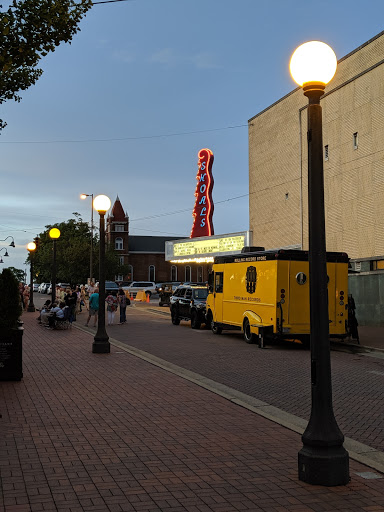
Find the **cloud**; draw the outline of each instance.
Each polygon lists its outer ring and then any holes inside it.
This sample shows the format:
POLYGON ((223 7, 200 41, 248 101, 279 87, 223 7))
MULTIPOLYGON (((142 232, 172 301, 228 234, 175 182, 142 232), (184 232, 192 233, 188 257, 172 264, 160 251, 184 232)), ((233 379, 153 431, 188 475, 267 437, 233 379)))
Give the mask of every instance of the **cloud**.
POLYGON ((199 69, 218 69, 223 67, 216 62, 215 63, 215 59, 214 55, 208 52, 202 52, 195 55, 191 58, 192 63, 199 69))
POLYGON ((127 63, 131 63, 135 61, 135 55, 132 51, 128 50, 121 49, 119 50, 115 50, 112 54, 112 58, 120 62, 127 63))
POLYGON ((168 48, 164 48, 164 49, 159 50, 153 54, 152 55, 149 60, 152 62, 160 64, 166 66, 171 66, 175 64, 177 59, 172 49, 168 48))

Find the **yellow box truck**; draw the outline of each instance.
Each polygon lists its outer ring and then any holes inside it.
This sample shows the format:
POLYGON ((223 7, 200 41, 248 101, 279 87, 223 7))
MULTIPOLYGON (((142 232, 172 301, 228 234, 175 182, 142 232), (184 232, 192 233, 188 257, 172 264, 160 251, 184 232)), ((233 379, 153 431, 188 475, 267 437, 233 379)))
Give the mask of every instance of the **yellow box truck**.
MULTIPOLYGON (((206 305, 206 319, 214 334, 220 334, 223 329, 237 329, 242 330, 246 343, 254 343, 258 341, 261 347, 268 339, 279 338, 300 340, 305 344, 309 344, 310 325, 309 272, 308 251, 279 249, 275 251, 265 251, 247 252, 236 255, 215 257, 209 284, 209 293, 206 305)), ((346 253, 327 252, 329 321, 330 336, 343 338, 347 335, 348 307, 348 257, 346 253)))

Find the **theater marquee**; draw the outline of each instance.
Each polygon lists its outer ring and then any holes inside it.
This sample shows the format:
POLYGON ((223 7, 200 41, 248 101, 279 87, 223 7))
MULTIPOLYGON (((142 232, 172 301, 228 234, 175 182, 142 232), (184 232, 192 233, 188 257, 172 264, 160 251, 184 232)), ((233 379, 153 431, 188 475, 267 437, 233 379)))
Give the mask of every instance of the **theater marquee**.
POLYGON ((194 239, 185 239, 169 241, 165 242, 165 260, 174 263, 183 263, 194 262, 199 263, 208 262, 212 262, 215 256, 236 254, 240 253, 243 247, 252 245, 252 237, 250 231, 213 236, 201 237, 194 239))

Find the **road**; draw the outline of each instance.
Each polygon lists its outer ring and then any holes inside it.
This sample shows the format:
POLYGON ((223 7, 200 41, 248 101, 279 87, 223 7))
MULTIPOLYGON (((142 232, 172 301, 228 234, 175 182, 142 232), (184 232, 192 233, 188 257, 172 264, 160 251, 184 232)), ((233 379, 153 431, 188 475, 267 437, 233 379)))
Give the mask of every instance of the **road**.
MULTIPOLYGON (((144 351, 272 405, 282 410, 307 420, 310 414, 311 397, 310 374, 310 352, 299 345, 286 343, 261 349, 256 345, 246 345, 240 333, 229 332, 214 336, 209 329, 192 330, 189 323, 182 321, 178 327, 171 324, 170 317, 152 312, 146 303, 127 308, 127 324, 107 327, 108 335, 126 344, 144 351)), ((339 352, 332 352, 333 400, 336 419, 344 435, 384 453, 384 359, 364 355, 339 352)), ((77 323, 84 324, 86 314, 78 315, 77 323)), ((45 300, 45 295, 35 294, 39 297, 34 303, 45 300)), ((156 301, 152 299, 153 306, 156 301)))

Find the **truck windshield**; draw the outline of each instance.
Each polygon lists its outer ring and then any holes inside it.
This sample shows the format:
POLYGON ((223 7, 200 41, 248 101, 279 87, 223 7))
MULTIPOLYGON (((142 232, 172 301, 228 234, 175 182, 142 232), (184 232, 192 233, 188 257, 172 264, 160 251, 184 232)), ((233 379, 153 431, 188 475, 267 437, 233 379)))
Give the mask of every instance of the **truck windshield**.
POLYGON ((208 294, 208 290, 206 289, 197 289, 193 291, 193 297, 196 299, 206 299, 208 294))

